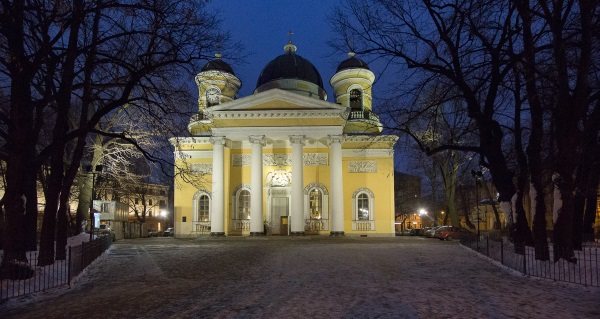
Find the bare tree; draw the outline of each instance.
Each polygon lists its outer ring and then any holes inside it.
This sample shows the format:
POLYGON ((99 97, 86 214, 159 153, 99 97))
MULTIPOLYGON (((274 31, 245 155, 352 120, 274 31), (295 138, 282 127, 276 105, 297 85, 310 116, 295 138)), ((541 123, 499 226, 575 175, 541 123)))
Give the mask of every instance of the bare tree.
MULTIPOLYGON (((61 228, 67 209, 68 194, 79 169, 88 133, 117 137, 136 145, 136 139, 127 132, 105 132, 96 127, 102 118, 121 108, 135 108, 143 112, 153 111, 152 116, 158 118, 170 113, 180 113, 176 100, 188 95, 189 90, 179 83, 180 76, 198 69, 198 63, 209 56, 218 45, 222 47, 227 36, 219 31, 217 18, 205 11, 205 3, 188 0, 166 1, 157 0, 124 2, 109 0, 63 2, 32 0, 0 3, 0 61, 2 78, 11 86, 5 89, 10 97, 10 102, 1 119, 8 129, 2 135, 6 141, 7 187, 5 201, 6 231, 3 264, 25 259, 26 240, 31 238, 31 224, 22 212, 32 201, 31 185, 42 162, 47 162, 51 166, 40 248, 40 264, 53 263, 57 217, 61 228), (41 143, 40 132, 43 126, 53 133, 47 143, 41 143)), ((144 153, 146 157, 152 158, 152 154, 144 153)))
MULTIPOLYGON (((355 52, 379 56, 400 67, 406 68, 405 74, 412 75, 403 85, 412 88, 405 92, 411 96, 418 96, 433 83, 441 83, 453 93, 445 96, 462 99, 464 107, 463 112, 472 120, 479 140, 475 148, 462 145, 444 145, 428 150, 429 155, 447 149, 474 151, 481 154, 483 166, 489 168, 492 179, 500 194, 501 207, 511 215, 521 211, 513 207, 513 197, 517 191, 503 149, 504 144, 501 115, 505 106, 501 98, 503 81, 511 70, 511 63, 502 55, 508 44, 508 40, 515 35, 511 24, 514 17, 514 8, 505 3, 496 1, 395 1, 388 0, 358 1, 349 0, 345 8, 337 11, 333 19, 334 24, 344 37, 342 44, 351 43, 355 52)), ((514 239, 523 242, 528 230, 526 218, 521 214, 513 217, 518 235, 514 239)))

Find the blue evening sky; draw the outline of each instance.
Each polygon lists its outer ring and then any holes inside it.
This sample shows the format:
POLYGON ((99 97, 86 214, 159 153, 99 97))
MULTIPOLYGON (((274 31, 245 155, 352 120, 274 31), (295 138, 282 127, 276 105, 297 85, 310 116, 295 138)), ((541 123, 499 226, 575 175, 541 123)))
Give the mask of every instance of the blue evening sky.
MULTIPOLYGON (((215 0, 209 3, 209 9, 216 10, 223 23, 223 29, 229 31, 234 42, 239 42, 243 47, 240 55, 245 56, 243 61, 233 61, 223 56, 224 61, 228 62, 242 82, 242 87, 238 95, 244 97, 252 94, 256 86, 256 82, 262 70, 270 60, 284 53, 283 48, 289 39, 288 32, 293 31, 292 41, 298 48, 297 53, 312 62, 320 73, 330 102, 335 102, 331 86, 329 82, 340 62, 347 58, 347 52, 337 52, 327 43, 335 39, 336 35, 332 30, 328 18, 335 6, 343 4, 342 0, 215 0)), ((382 63, 374 63, 362 57, 369 63, 371 69, 378 77, 373 89, 374 111, 378 112, 378 102, 392 86, 394 74, 388 70, 383 74, 384 68, 382 63)), ((396 167, 404 171, 408 169, 406 165, 406 159, 397 154, 396 161, 396 167)))
POLYGON ((283 54, 283 47, 289 39, 288 32, 293 31, 292 41, 298 48, 297 53, 312 62, 320 72, 326 90, 328 94, 328 100, 333 101, 332 91, 329 82, 335 71, 337 64, 346 58, 346 54, 341 52, 334 52, 327 42, 332 40, 334 37, 326 17, 340 1, 335 0, 228 0, 211 2, 210 7, 218 10, 223 21, 223 28, 231 33, 233 40, 241 43, 245 47, 243 52, 247 55, 244 62, 228 61, 226 56, 223 57, 225 61, 231 64, 236 74, 242 81, 242 86, 239 97, 248 96, 254 91, 259 74, 267 63, 279 55, 283 54))

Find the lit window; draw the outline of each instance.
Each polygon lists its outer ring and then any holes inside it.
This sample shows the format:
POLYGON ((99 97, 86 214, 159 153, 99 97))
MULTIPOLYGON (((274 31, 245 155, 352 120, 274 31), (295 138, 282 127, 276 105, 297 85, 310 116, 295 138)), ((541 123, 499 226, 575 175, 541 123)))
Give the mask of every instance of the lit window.
POLYGON ((310 211, 310 217, 314 219, 319 219, 321 218, 322 208, 322 192, 318 189, 314 188, 316 189, 311 190, 309 194, 309 198, 310 202, 309 201, 310 211))
POLYGON ((198 221, 209 221, 209 197, 206 195, 201 195, 198 201, 198 221))
POLYGON ((367 194, 362 193, 358 196, 357 201, 357 214, 358 220, 369 220, 369 199, 367 194))
POLYGON ((250 219, 250 192, 244 189, 239 192, 238 201, 238 205, 237 218, 240 219, 250 219))
POLYGON ((352 89, 350 92, 350 105, 351 111, 363 111, 362 94, 361 90, 357 89, 352 89))

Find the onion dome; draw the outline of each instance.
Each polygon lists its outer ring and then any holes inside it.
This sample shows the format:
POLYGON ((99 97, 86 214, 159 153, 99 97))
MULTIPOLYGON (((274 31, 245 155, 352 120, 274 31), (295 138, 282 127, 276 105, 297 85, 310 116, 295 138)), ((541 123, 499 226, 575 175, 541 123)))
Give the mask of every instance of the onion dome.
POLYGON ((217 53, 216 55, 215 53, 215 59, 208 62, 201 70, 201 72, 210 71, 220 71, 235 75, 234 71, 233 70, 230 65, 225 62, 221 59, 222 55, 217 53))
POLYGON ((368 64, 360 59, 356 57, 354 52, 349 52, 348 55, 348 59, 345 60, 340 63, 337 68, 336 73, 338 72, 346 69, 359 68, 370 70, 368 64))
POLYGON ((323 82, 321 76, 315 66, 309 61, 296 53, 297 47, 290 42, 284 47, 285 53, 270 61, 262 71, 257 81, 256 90, 260 92, 261 91, 260 87, 269 82, 286 79, 292 79, 306 81, 314 84, 323 90, 323 82))

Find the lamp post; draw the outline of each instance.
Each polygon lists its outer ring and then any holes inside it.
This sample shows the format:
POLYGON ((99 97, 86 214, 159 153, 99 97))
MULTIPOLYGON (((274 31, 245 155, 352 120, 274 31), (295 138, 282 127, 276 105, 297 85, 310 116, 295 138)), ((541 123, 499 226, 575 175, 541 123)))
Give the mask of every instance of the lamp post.
POLYGON ((91 165, 87 165, 86 169, 88 173, 92 174, 92 187, 91 191, 90 208, 90 237, 89 239, 90 243, 93 239, 94 222, 94 210, 93 205, 95 189, 95 178, 96 174, 98 174, 102 172, 103 166, 101 165, 96 165, 93 170, 91 165))
POLYGON ((481 171, 478 171, 472 170, 471 173, 475 179, 476 202, 477 216, 477 248, 479 251, 480 231, 480 218, 479 199, 479 192, 478 192, 480 181, 483 175, 481 171))

